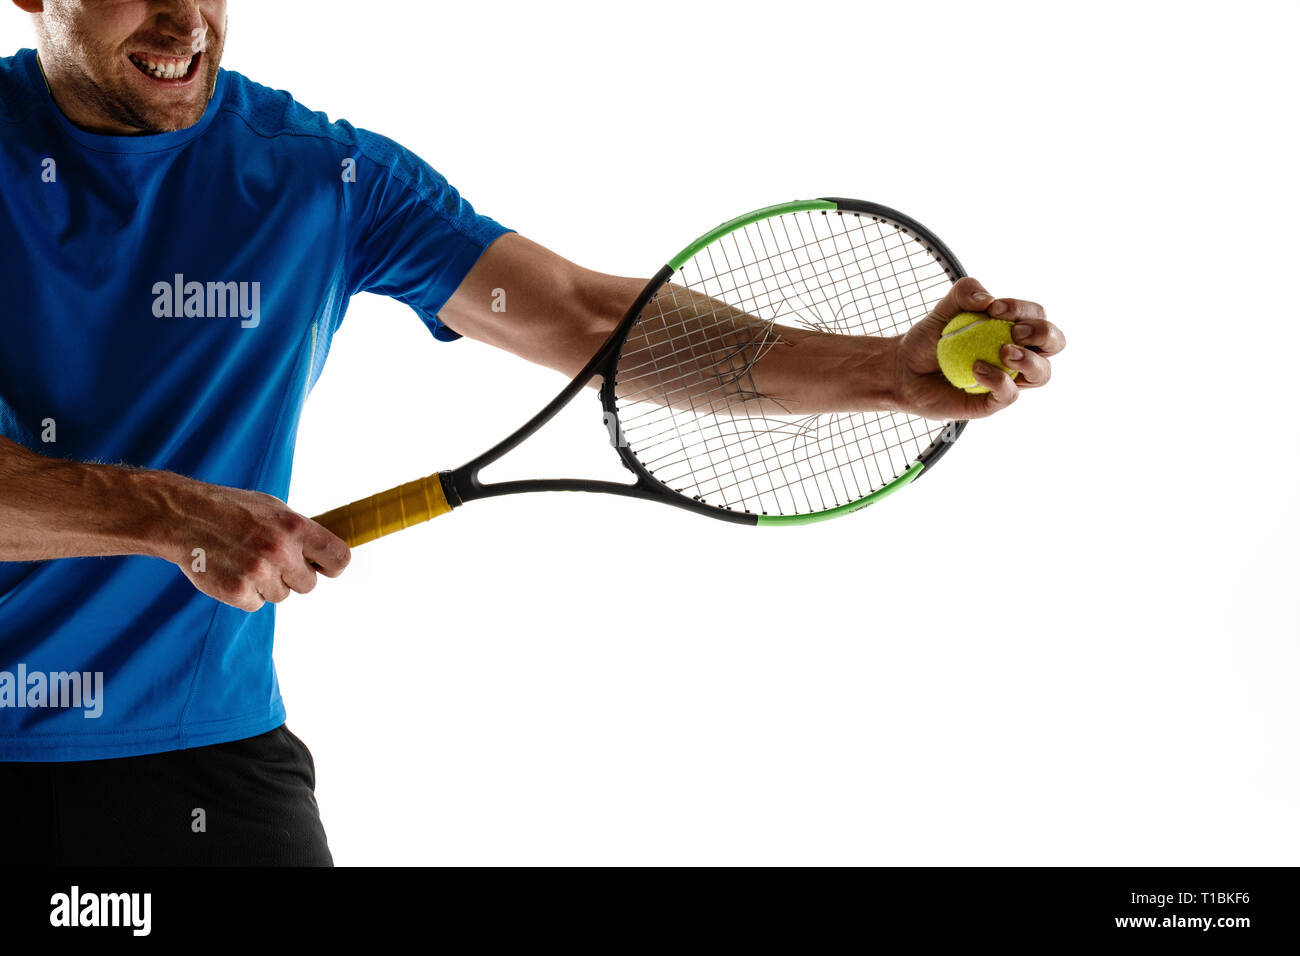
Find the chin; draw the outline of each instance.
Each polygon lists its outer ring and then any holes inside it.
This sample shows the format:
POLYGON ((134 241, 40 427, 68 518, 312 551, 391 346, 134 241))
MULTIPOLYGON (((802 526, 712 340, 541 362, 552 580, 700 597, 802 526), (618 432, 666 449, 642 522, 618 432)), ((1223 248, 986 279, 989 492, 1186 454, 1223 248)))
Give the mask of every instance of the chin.
POLYGON ((195 125, 201 120, 207 107, 216 77, 213 61, 204 53, 194 57, 196 69, 184 76, 179 70, 175 76, 149 76, 144 70, 129 62, 120 92, 122 102, 128 113, 134 117, 134 125, 148 133, 163 133, 179 131, 195 125))

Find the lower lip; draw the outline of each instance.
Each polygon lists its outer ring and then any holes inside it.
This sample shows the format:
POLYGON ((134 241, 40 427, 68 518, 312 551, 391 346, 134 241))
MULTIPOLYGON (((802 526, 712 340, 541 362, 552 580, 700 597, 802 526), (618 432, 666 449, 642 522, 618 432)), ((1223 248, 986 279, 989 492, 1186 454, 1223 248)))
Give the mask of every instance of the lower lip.
POLYGON ((191 86, 199 75, 199 68, 203 54, 198 52, 193 58, 188 73, 182 78, 160 79, 141 71, 131 60, 129 56, 126 57, 129 70, 143 81, 155 88, 164 88, 181 89, 191 86))

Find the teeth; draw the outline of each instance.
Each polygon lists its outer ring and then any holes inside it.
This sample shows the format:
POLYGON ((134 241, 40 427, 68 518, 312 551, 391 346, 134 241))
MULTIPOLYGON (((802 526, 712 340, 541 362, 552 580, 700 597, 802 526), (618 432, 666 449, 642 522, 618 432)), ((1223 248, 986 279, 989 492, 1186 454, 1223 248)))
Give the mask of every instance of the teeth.
POLYGON ((161 64, 147 57, 131 56, 132 61, 146 72, 159 79, 173 79, 185 76, 192 62, 192 57, 176 62, 161 64))

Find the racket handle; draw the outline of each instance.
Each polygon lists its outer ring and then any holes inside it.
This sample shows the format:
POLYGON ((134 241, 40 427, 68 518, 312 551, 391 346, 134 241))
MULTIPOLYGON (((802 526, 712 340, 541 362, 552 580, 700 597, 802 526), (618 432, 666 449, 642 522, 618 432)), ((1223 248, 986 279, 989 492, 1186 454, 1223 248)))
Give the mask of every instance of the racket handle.
POLYGON ((357 501, 318 516, 313 519, 346 541, 350 548, 393 533, 449 512, 452 508, 445 495, 439 474, 433 474, 357 501))

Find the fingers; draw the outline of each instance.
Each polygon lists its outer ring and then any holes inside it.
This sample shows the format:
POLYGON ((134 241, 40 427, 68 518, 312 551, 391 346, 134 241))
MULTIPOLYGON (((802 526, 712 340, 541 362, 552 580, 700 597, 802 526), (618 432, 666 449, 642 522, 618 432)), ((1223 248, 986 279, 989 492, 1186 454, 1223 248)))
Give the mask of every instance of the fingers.
POLYGON ((303 537, 303 557, 314 569, 332 578, 339 576, 350 562, 351 556, 350 550, 345 541, 321 525, 310 521, 303 537))
POLYGON ((1062 351, 1066 344, 1065 337, 1057 327, 1044 319, 1018 319, 1012 329, 1013 341, 1021 345, 1035 349, 1043 355, 1052 356, 1062 351))
POLYGON ((317 573, 304 559, 298 565, 287 567, 282 571, 280 581, 287 589, 300 594, 310 593, 315 587, 318 581, 317 573))
POLYGON ((273 581, 264 581, 259 584, 257 590, 263 600, 272 603, 281 603, 289 596, 291 590, 281 577, 273 581))
POLYGON ((259 596, 269 603, 281 603, 292 593, 307 594, 314 590, 318 582, 317 570, 328 567, 331 576, 337 576, 347 564, 347 547, 342 541, 309 519, 290 511, 280 513, 267 531, 274 531, 261 541, 264 549, 251 569, 253 585, 259 596))
POLYGON ((962 311, 983 311, 993 317, 1013 322, 1013 340, 1017 344, 1049 356, 1057 354, 1065 348, 1065 338, 1059 329, 1047 320, 1045 310, 1041 304, 1027 300, 992 297, 978 280, 968 276, 955 282, 943 299, 932 309, 931 316, 945 323, 962 311))
POLYGON ((1045 322, 1045 310, 1040 304, 1027 300, 1000 298, 990 302, 986 310, 989 315, 1007 321, 1045 322))
POLYGON ((987 306, 986 311, 990 316, 1012 322, 1012 344, 1003 346, 999 358, 1009 368, 1019 373, 1014 382, 1014 387, 1025 388, 1041 387, 1051 380, 1051 365, 1048 359, 1064 349, 1066 340, 1060 330, 1047 319, 1043 306, 1033 301, 1014 299, 996 299, 987 306))
POLYGON ((263 595, 270 601, 283 601, 290 591, 302 594, 310 593, 318 583, 318 572, 332 578, 340 575, 350 562, 350 550, 343 540, 319 524, 300 516, 295 516, 296 520, 290 523, 293 531, 300 539, 299 548, 292 550, 298 557, 281 564, 279 584, 284 588, 283 592, 272 582, 272 589, 278 598, 263 590, 263 595))
POLYGON ((1019 373, 1014 382, 1015 387, 1026 388, 1041 387, 1051 380, 1051 365, 1047 358, 1038 353, 1012 344, 1002 346, 999 357, 1007 367, 1019 373))
POLYGON ((1064 336, 1058 328, 1047 320, 1044 308, 1036 302, 1014 299, 997 299, 986 308, 989 315, 1000 319, 1014 322, 1012 330, 1013 341, 1017 344, 1037 351, 1044 355, 1053 356, 1063 350, 1066 344, 1064 336))
POLYGON ((967 417, 975 418, 984 417, 1009 406, 1017 400, 1020 391, 1013 380, 1003 370, 982 361, 976 361, 972 369, 979 384, 989 389, 988 394, 972 395, 967 396, 967 405, 973 412, 967 417))
POLYGON ((217 593, 212 596, 238 609, 251 613, 258 611, 266 603, 264 598, 255 589, 247 589, 243 591, 235 589, 230 597, 223 597, 217 593))
POLYGON ((260 610, 266 602, 280 603, 293 593, 308 594, 318 585, 318 572, 335 578, 349 564, 350 552, 345 542, 321 526, 289 508, 283 501, 264 493, 187 481, 181 486, 186 496, 184 538, 188 543, 175 563, 197 589, 218 601, 251 613, 260 610))
POLYGON ((270 566, 246 585, 230 603, 246 611, 256 612, 266 603, 280 604, 292 593, 306 594, 313 590, 317 582, 317 574, 303 562, 299 567, 287 566, 279 570, 270 566))

